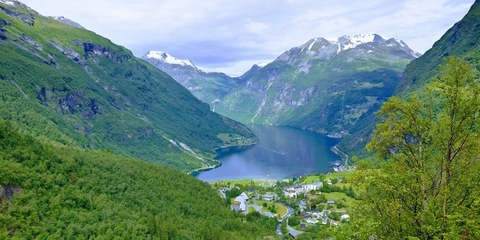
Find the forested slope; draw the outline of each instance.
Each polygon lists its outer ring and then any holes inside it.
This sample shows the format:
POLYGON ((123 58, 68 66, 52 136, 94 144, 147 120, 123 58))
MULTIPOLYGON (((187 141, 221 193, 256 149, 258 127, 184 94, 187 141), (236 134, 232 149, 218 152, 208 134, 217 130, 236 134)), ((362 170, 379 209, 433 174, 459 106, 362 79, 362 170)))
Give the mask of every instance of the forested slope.
POLYGON ((468 61, 475 69, 480 70, 480 19, 480 1, 477 0, 470 9, 466 16, 449 29, 433 46, 430 50, 429 50, 421 57, 412 61, 406 68, 404 77, 400 83, 398 88, 396 94, 404 96, 411 94, 414 90, 423 90, 425 85, 429 83, 431 78, 435 76, 439 71, 438 66, 444 63, 444 59, 451 56, 461 57, 468 61))
POLYGON ((276 220, 255 216, 247 217, 248 222, 243 222, 245 216, 232 212, 218 193, 207 184, 176 170, 137 160, 120 157, 106 151, 94 151, 68 147, 58 144, 44 144, 29 136, 21 135, 10 122, 0 119, 0 239, 131 239, 258 239, 268 235, 274 235, 276 220))
POLYGON ((5 119, 9 119, 25 133, 51 140, 92 149, 110 149, 115 153, 177 168, 185 171, 214 165, 215 149, 230 143, 219 138, 220 134, 230 134, 235 138, 242 138, 248 143, 256 142, 256 138, 250 130, 241 124, 211 112, 208 105, 195 98, 191 93, 166 74, 156 69, 149 64, 133 56, 130 51, 90 31, 68 25, 60 21, 42 16, 30 8, 16 1, 9 1, 8 4, 0 1, 0 113, 5 119))

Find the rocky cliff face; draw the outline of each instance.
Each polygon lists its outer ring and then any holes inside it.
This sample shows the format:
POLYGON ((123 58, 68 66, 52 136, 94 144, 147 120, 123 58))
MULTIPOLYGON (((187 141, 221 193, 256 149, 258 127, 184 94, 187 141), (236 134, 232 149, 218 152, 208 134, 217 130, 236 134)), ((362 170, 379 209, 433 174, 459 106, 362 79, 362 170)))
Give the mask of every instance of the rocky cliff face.
POLYGON ((16 194, 20 194, 24 192, 23 191, 19 186, 11 184, 8 184, 4 185, 0 185, 0 206, 2 206, 2 203, 6 201, 10 201, 12 197, 16 194))

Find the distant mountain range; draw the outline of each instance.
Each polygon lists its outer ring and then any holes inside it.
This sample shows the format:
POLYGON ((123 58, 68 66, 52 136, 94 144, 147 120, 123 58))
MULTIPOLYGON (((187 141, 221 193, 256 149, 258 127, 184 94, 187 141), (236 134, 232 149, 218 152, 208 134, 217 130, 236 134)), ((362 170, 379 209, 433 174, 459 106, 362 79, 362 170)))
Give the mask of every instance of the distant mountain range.
POLYGON ((142 57, 156 67, 169 74, 200 99, 210 104, 212 110, 244 123, 272 124, 290 126, 325 133, 335 137, 342 137, 361 130, 365 122, 372 122, 374 118, 373 114, 394 92, 408 63, 422 55, 409 48, 405 42, 394 38, 386 39, 377 34, 363 34, 365 35, 343 36, 333 40, 322 38, 314 38, 299 46, 285 52, 268 64, 257 64, 240 77, 231 78, 221 73, 206 73, 200 70, 188 60, 178 60, 165 53, 151 51, 142 57))
POLYGON ((236 79, 230 77, 223 73, 214 72, 208 73, 203 71, 198 68, 189 60, 181 60, 171 56, 167 53, 156 51, 150 51, 143 56, 141 58, 152 64, 152 65, 168 74, 194 94, 196 97, 205 102, 211 104, 223 98, 227 94, 231 92, 236 85, 236 79))

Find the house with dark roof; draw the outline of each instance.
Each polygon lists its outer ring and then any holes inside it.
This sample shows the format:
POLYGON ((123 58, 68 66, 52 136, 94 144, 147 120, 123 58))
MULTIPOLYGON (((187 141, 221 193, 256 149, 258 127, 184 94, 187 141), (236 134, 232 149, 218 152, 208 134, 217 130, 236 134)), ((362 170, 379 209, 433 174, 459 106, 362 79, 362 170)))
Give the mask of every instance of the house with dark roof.
POLYGON ((301 225, 300 223, 300 230, 305 231, 306 229, 306 224, 302 223, 301 225))

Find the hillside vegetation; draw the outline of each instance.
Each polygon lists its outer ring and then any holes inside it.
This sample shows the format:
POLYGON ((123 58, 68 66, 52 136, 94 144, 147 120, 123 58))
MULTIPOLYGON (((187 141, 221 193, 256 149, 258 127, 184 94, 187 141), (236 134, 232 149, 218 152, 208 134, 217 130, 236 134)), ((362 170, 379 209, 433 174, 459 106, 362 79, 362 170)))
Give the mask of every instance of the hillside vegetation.
POLYGON ((253 143, 258 140, 249 129, 241 124, 211 112, 208 105, 195 98, 192 94, 166 74, 156 69, 149 64, 133 56, 131 52, 90 31, 74 27, 51 18, 44 17, 22 4, 15 2, 15 7, 0 2, 0 114, 23 132, 49 140, 92 149, 110 149, 115 153, 165 165, 186 171, 218 164, 213 158, 216 154, 214 150, 226 144, 217 135, 222 134, 231 134, 245 138, 247 142, 253 143))
POLYGON ((273 235, 276 221, 263 217, 250 216, 248 222, 243 222, 245 216, 232 212, 218 193, 207 184, 177 170, 118 156, 106 151, 94 151, 68 147, 58 144, 44 144, 31 137, 19 134, 13 125, 8 121, 0 120, 0 239, 10 238, 15 239, 258 239, 268 235, 273 235))

